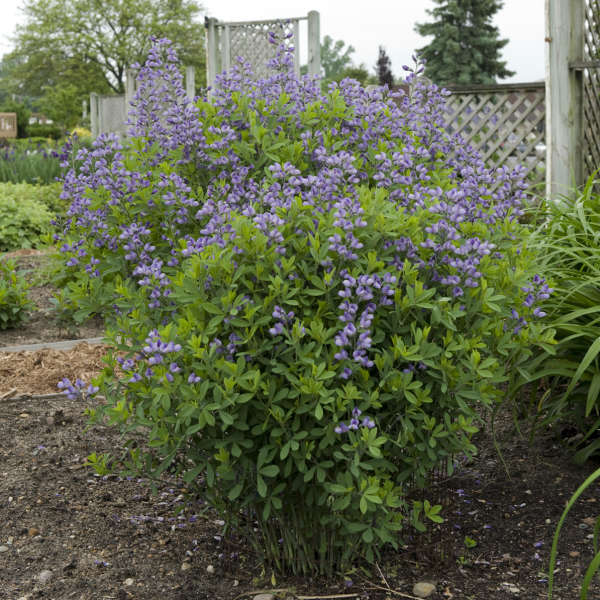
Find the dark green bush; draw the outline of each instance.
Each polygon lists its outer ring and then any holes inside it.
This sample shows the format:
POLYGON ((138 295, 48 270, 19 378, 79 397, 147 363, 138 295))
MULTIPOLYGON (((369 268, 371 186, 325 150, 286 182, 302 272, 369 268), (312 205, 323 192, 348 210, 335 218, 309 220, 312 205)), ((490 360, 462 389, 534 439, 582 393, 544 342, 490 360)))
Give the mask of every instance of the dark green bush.
POLYGON ((27 290, 28 286, 24 280, 17 274, 14 262, 0 259, 0 330, 16 327, 26 320, 27 312, 31 307, 31 303, 27 296, 27 290))
POLYGON ((28 136, 31 137, 46 139, 49 138, 56 140, 60 139, 64 134, 64 130, 57 125, 53 124, 30 124, 28 127, 28 136))

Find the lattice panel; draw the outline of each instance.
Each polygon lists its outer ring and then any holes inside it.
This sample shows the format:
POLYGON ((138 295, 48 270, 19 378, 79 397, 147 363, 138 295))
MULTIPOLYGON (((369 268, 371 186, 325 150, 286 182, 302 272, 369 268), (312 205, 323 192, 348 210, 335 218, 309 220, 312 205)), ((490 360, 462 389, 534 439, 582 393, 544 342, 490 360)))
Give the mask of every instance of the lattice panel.
POLYGON ((511 168, 520 165, 527 169, 529 183, 535 185, 545 181, 545 96, 544 83, 521 89, 513 87, 492 89, 463 91, 453 90, 451 95, 447 98, 447 128, 449 132, 460 134, 464 140, 478 150, 489 167, 507 166, 511 168))
POLYGON ((282 43, 288 47, 297 47, 298 41, 295 35, 295 20, 281 21, 225 24, 219 27, 219 35, 221 42, 223 56, 229 56, 230 65, 235 64, 237 57, 241 57, 252 65, 253 74, 256 79, 270 75, 266 64, 275 56, 278 46, 282 43), (269 42, 269 33, 275 36, 277 43, 273 44, 269 42), (224 47, 228 44, 229 48, 224 47))
MULTIPOLYGON (((597 170, 600 166, 600 70, 596 68, 586 68, 583 74, 583 145, 584 177, 586 178, 597 170)), ((584 51, 585 60, 600 60, 600 0, 585 0, 584 51)))

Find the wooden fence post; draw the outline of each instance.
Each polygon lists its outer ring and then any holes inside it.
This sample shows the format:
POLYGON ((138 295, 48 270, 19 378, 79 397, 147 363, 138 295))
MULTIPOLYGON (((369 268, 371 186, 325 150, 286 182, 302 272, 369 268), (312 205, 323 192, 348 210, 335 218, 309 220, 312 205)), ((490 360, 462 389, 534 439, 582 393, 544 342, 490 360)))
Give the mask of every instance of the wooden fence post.
POLYGON ((546 198, 555 200, 583 183, 583 157, 582 153, 583 141, 582 71, 570 68, 570 63, 583 60, 584 38, 584 0, 546 0, 545 10, 546 27, 546 198))
POLYGON ((98 118, 99 106, 99 99, 97 93, 90 93, 90 108, 91 130, 92 136, 94 139, 98 137, 99 133, 99 122, 98 118))
POLYGON ((125 95, 126 113, 128 113, 130 109, 130 105, 134 98, 135 94, 136 82, 135 71, 131 68, 126 68, 125 95))
POLYGON ((207 18, 205 21, 206 33, 207 55, 207 87, 214 87, 215 83, 215 78, 217 73, 218 63, 218 52, 219 52, 217 40, 216 24, 217 20, 213 18, 207 18))
POLYGON ((195 95, 195 66, 187 66, 186 69, 185 81, 186 89, 186 94, 189 100, 193 102, 195 95))
POLYGON ((308 14, 308 75, 321 75, 320 49, 320 17, 318 11, 310 11, 308 14))

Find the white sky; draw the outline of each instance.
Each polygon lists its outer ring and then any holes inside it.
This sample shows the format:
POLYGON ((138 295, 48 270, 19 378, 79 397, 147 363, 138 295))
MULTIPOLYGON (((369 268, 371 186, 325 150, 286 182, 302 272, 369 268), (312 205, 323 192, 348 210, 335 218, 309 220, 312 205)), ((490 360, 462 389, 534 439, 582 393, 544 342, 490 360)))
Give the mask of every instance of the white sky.
MULTIPOLYGON (((256 20, 305 16, 311 10, 319 10, 321 37, 329 35, 335 40, 341 39, 357 50, 352 56, 355 63, 364 63, 372 73, 377 56, 378 46, 383 44, 391 60, 394 76, 402 75, 402 65, 411 63, 410 56, 415 49, 423 46, 428 41, 414 32, 414 23, 430 20, 425 10, 434 6, 432 0, 298 0, 292 2, 282 0, 200 0, 208 15, 225 21, 256 20)), ((516 75, 505 82, 526 82, 540 80, 544 78, 544 0, 504 0, 504 7, 496 16, 494 23, 500 30, 501 37, 510 39, 502 54, 510 70, 516 71, 516 75)), ((0 0, 2 7, 2 18, 0 22, 0 55, 12 49, 8 38, 23 17, 18 9, 22 0, 0 0)), ((304 30, 301 42, 301 57, 305 55, 306 35, 304 30)))

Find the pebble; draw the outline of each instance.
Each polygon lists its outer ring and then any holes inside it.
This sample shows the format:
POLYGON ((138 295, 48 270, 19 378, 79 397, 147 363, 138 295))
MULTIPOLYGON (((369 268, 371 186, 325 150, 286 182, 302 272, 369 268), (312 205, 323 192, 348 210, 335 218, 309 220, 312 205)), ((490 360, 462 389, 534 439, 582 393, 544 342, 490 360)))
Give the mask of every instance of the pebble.
POLYGON ((9 551, 9 547, 5 545, 0 545, 0 553, 3 553, 9 551))
POLYGON ((37 577, 38 581, 42 584, 48 583, 53 576, 53 575, 52 571, 48 570, 44 570, 39 573, 37 577))
POLYGON ((576 551, 571 551, 570 553, 569 551, 569 556, 573 558, 580 556, 580 552, 576 551))
POLYGON ((188 562, 183 562, 181 566, 181 570, 184 571, 190 570, 191 568, 191 564, 188 562))
POLYGON ((434 584, 427 582, 418 582, 413 585, 412 594, 420 598, 427 598, 432 595, 436 588, 434 584))
POLYGON ((208 565, 206 568, 207 573, 210 574, 214 574, 215 570, 214 566, 212 565, 208 565))
POLYGON ((40 530, 35 527, 30 527, 28 530, 28 535, 29 537, 33 537, 38 535, 40 534, 40 530))
POLYGON ((133 585, 134 581, 134 579, 132 578, 127 578, 124 582, 124 583, 126 586, 130 586, 133 585))
POLYGON ((275 596, 273 594, 269 593, 260 593, 262 594, 258 594, 253 597, 253 600, 275 600, 275 596))

